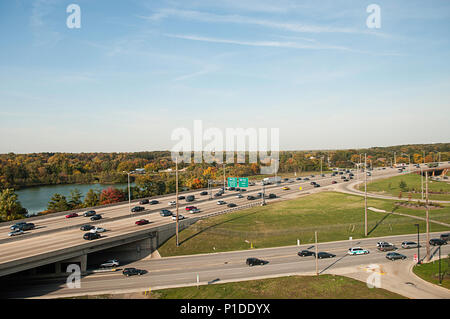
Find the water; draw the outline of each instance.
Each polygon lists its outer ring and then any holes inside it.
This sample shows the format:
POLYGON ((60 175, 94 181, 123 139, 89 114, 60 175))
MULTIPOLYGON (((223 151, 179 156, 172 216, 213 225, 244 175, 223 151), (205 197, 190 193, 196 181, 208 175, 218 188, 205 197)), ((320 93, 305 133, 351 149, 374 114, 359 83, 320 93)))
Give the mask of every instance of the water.
MULTIPOLYGON (((38 186, 17 190, 16 193, 21 204, 24 208, 28 209, 29 214, 32 215, 47 209, 48 202, 55 193, 58 193, 65 196, 68 201, 69 199, 71 190, 78 189, 84 197, 90 189, 97 190, 102 190, 111 187, 122 189, 127 189, 127 183, 123 184, 116 184, 112 185, 108 184, 80 184, 58 185, 38 186)), ((133 182, 129 185, 135 186, 133 182)))

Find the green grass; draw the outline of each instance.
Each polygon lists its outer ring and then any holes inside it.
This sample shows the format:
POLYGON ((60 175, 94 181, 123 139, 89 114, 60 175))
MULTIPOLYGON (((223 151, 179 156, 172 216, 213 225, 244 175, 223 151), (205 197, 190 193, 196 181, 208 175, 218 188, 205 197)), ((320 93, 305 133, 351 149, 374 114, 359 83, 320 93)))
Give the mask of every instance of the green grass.
MULTIPOLYGON (((364 197, 333 192, 323 192, 292 200, 270 204, 264 207, 255 207, 202 220, 180 232, 180 246, 176 248, 174 236, 170 239, 157 250, 163 257, 171 256, 250 249, 251 243, 254 248, 262 248, 295 245, 299 238, 302 244, 314 243, 314 232, 318 230, 318 238, 319 242, 346 240, 350 237, 357 238, 364 238, 364 197)), ((420 229, 425 230, 425 222, 408 217, 368 211, 368 225, 369 237, 415 233, 417 228, 413 225, 419 223, 420 229)), ((383 209, 389 212, 395 208, 394 201, 379 199, 368 199, 368 206, 383 209)), ((431 219, 439 215, 444 222, 450 223, 450 206, 430 212, 431 219)), ((398 212, 408 213, 425 216, 424 212, 401 207, 398 212)), ((430 231, 449 231, 448 227, 430 223, 430 231)))
MULTIPOLYGON (((439 261, 414 266, 413 270, 415 274, 425 280, 430 282, 434 284, 439 284, 439 261)), ((442 282, 442 286, 450 290, 450 257, 441 259, 441 277, 443 272, 445 274, 442 282)))
MULTIPOLYGON (((396 176, 384 179, 377 180, 372 182, 368 182, 367 187, 367 191, 371 193, 390 195, 398 198, 401 191, 402 195, 402 199, 408 199, 410 192, 411 192, 411 198, 416 199, 421 199, 421 176, 416 174, 408 174, 406 175, 396 176), (406 185, 406 191, 400 188, 400 183, 403 181, 406 185), (414 189, 417 193, 412 192, 414 189)), ((432 181, 429 177, 428 187, 429 191, 442 192, 446 192, 449 194, 433 194, 429 193, 429 200, 450 200, 450 183, 443 181, 432 181)), ((359 190, 364 190, 364 186, 363 184, 359 186, 359 190)), ((425 177, 424 179, 424 193, 425 191, 425 177)))
POLYGON ((109 299, 132 298, 167 299, 405 299, 402 296, 380 288, 368 288, 366 284, 357 280, 341 276, 326 275, 322 275, 318 277, 312 276, 294 276, 239 282, 191 287, 176 288, 153 291, 149 294, 139 293, 134 296, 126 295, 109 295, 77 297, 77 299, 98 299, 105 298, 109 299))

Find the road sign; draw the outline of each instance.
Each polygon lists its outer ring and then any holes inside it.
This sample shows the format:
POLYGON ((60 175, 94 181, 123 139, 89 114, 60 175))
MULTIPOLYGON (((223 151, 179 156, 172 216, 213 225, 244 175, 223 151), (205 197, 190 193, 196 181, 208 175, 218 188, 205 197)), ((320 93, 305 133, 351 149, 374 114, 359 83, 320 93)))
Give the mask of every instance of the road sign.
POLYGON ((228 187, 236 187, 238 186, 237 179, 238 178, 232 177, 228 177, 227 179, 227 183, 228 187))
POLYGON ((242 177, 238 178, 239 187, 244 187, 244 188, 248 187, 248 178, 240 178, 242 177))

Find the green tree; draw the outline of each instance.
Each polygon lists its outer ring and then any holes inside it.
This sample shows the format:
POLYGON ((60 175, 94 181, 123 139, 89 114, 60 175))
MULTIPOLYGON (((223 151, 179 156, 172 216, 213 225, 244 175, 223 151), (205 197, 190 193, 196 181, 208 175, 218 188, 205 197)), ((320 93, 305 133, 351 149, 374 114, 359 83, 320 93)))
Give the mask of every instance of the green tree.
POLYGON ((402 179, 401 182, 399 184, 399 188, 403 191, 407 191, 407 186, 406 181, 405 183, 402 179))
POLYGON ((98 205, 100 200, 100 192, 92 189, 90 189, 87 193, 84 200, 84 206, 87 207, 93 207, 98 205))
POLYGON ((83 197, 81 192, 76 188, 70 191, 70 198, 68 203, 71 209, 80 208, 81 208, 83 203, 82 198, 83 197))
POLYGON ((70 209, 70 206, 65 196, 61 195, 62 194, 55 193, 48 204, 47 209, 50 211, 58 212, 61 211, 65 211, 70 209))
POLYGON ((0 219, 7 221, 22 218, 27 214, 27 210, 23 208, 18 200, 17 194, 15 194, 14 189, 6 189, 0 192, 0 219))

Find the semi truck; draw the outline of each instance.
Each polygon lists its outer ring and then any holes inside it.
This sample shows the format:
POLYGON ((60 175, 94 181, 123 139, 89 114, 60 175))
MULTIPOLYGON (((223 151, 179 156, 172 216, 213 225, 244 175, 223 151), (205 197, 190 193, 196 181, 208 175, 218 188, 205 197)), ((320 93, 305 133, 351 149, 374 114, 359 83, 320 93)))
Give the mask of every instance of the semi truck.
POLYGON ((281 182, 281 177, 279 176, 275 176, 277 177, 268 177, 263 179, 262 181, 263 185, 275 184, 276 183, 281 182))

